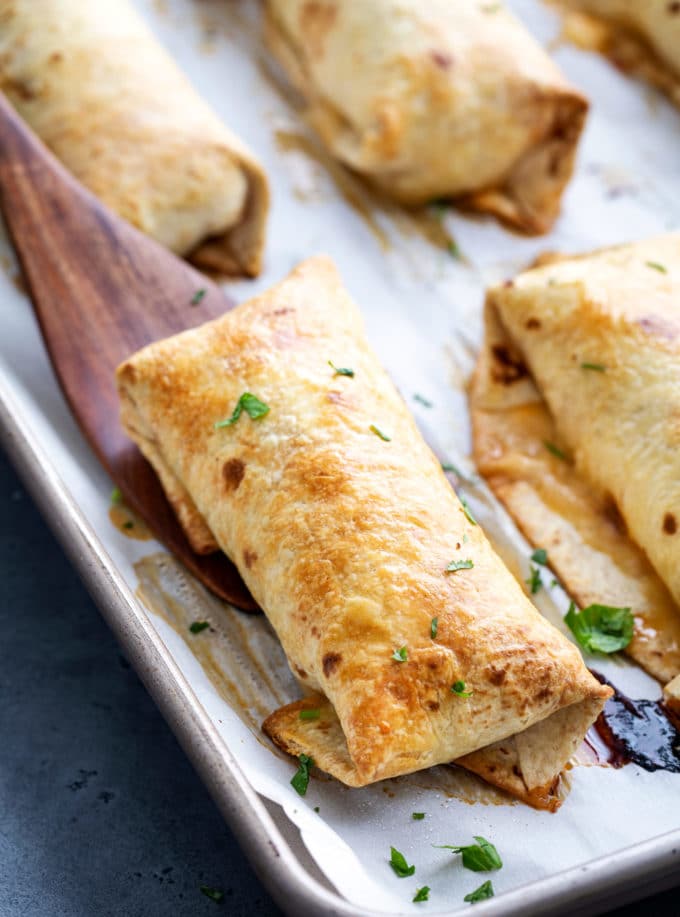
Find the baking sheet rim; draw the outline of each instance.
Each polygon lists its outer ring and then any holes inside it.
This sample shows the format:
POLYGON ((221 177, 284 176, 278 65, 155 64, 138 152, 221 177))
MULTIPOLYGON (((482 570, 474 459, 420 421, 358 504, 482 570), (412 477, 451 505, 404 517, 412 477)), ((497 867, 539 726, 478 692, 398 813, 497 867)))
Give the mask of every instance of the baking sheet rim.
MULTIPOLYGON (((189 684, 178 669, 138 603, 33 434, 23 421, 0 374, 0 441, 53 532, 145 686, 198 773, 258 875, 281 908, 295 917, 377 917, 380 913, 367 908, 359 910, 307 873, 208 717, 189 684)), ((577 901, 581 914, 593 914, 674 886, 680 879, 680 828, 634 846, 526 885, 479 904, 474 913, 510 917, 570 914, 577 901)))

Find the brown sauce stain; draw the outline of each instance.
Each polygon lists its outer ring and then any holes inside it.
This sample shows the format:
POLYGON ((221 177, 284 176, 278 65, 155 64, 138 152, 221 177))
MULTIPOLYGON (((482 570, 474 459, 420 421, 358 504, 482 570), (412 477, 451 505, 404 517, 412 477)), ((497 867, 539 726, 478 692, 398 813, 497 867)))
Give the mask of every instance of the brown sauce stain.
POLYGON ((179 563, 168 554, 158 553, 141 559, 134 566, 139 580, 137 594, 147 608, 160 617, 183 639, 221 697, 267 748, 271 747, 260 731, 262 721, 275 709, 298 698, 300 692, 288 668, 283 651, 269 624, 264 617, 245 619, 242 613, 211 595, 204 587, 186 574, 179 563), (189 628, 194 620, 208 620, 212 626, 198 634, 192 634, 189 628))
MULTIPOLYGON (((447 230, 444 222, 442 206, 427 206, 422 208, 410 209, 400 207, 370 187, 356 174, 352 172, 327 153, 320 143, 307 135, 293 130, 278 129, 273 132, 278 149, 284 153, 294 152, 304 155, 329 175, 343 199, 363 221, 385 251, 392 247, 390 239, 381 222, 387 220, 398 229, 403 236, 409 237, 418 236, 437 248, 463 262, 454 239, 447 230)), ((296 190, 296 195, 303 199, 309 197, 308 191, 296 190)))
POLYGON ((138 517, 132 510, 123 503, 115 503, 110 506, 108 515, 111 522, 120 533, 131 539, 141 541, 145 541, 149 540, 153 537, 145 522, 138 517))

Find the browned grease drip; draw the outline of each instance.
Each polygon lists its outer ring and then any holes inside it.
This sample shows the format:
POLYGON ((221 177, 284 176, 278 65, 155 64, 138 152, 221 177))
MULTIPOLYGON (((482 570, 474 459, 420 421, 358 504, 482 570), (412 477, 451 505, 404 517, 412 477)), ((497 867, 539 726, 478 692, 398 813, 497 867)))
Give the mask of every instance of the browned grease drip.
POLYGON ((621 767, 628 763, 634 763, 648 771, 664 770, 672 772, 680 772, 680 733, 671 719, 662 702, 645 699, 632 699, 623 694, 598 672, 591 670, 593 675, 603 684, 607 684, 616 692, 607 702, 594 727, 600 742, 591 744, 599 755, 603 753, 602 745, 608 751, 608 763, 615 767, 621 767))
POLYGON ((115 503, 110 506, 109 513, 109 519, 118 530, 125 536, 135 540, 144 541, 152 539, 152 535, 145 522, 138 517, 132 510, 123 503, 115 503))
MULTIPOLYGON (((434 246, 457 256, 458 249, 452 237, 447 231, 442 218, 441 208, 427 207, 416 209, 405 209, 393 204, 374 190, 369 188, 363 180, 332 157, 316 142, 305 134, 290 130, 277 129, 274 134, 278 149, 283 153, 294 152, 303 154, 330 175, 342 197, 361 218, 386 251, 390 246, 390 240, 378 217, 388 218, 404 236, 419 236, 434 246)), ((299 192, 299 197, 309 197, 308 192, 299 192)))
POLYGON ((185 641, 219 694, 256 736, 264 742, 260 729, 262 721, 275 709, 297 698, 300 692, 288 668, 283 651, 271 627, 264 616, 247 616, 213 596, 199 583, 187 574, 175 559, 163 552, 140 559, 134 566, 139 581, 137 594, 146 606, 165 621, 185 641), (209 621, 211 627, 194 635, 189 628, 194 621, 209 621))

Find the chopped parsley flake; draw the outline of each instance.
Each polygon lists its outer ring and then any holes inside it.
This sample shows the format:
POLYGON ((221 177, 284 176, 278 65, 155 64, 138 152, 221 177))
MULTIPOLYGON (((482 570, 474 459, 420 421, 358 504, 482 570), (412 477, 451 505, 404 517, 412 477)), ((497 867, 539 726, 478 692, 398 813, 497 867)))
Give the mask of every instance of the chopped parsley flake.
POLYGON ((415 820, 423 820, 425 817, 425 813, 421 812, 413 812, 412 815, 412 819, 415 820))
POLYGON ((445 569, 445 572, 455 572, 460 570, 469 569, 475 567, 473 561, 469 559, 463 560, 454 560, 449 563, 445 569))
POLYGON ((353 377, 355 376, 355 372, 353 369, 345 367, 336 367, 331 360, 328 360, 328 365, 334 370, 334 374, 342 376, 353 377))
POLYGON ((634 618, 630 608, 620 608, 596 604, 592 604, 578 612, 575 605, 572 601, 564 620, 579 643, 588 652, 610 654, 626 648, 632 640, 634 629, 634 618))
POLYGON ((475 903, 479 901, 494 897, 494 892, 492 883, 489 879, 475 890, 464 897, 464 901, 471 903, 475 903))
POLYGON ((433 403, 423 396, 416 392, 413 396, 414 401, 415 401, 427 408, 433 408, 433 403))
POLYGON ((530 588, 531 594, 534 595, 538 593, 542 587, 542 582, 538 568, 530 564, 530 576, 525 581, 530 588))
POLYGON ((566 461, 566 456, 564 452, 557 446, 553 443, 549 441, 544 441, 543 443, 546 449, 553 455, 557 458, 563 461, 566 461))
POLYGON ((494 845, 481 836, 474 836, 475 844, 458 846, 450 845, 435 845, 442 849, 449 849, 455 854, 462 854, 463 866, 472 871, 480 872, 496 870, 501 868, 503 863, 494 845))
POLYGON ((210 623, 207 621, 194 621, 189 627, 190 632, 193 634, 197 634, 210 627, 210 623))
POLYGON ((662 264, 658 262, 650 261, 646 261, 645 263, 648 267, 653 269, 661 273, 665 274, 669 273, 668 272, 667 268, 662 264))
POLYGON ((236 423, 245 409, 251 419, 256 420, 266 416, 270 410, 269 406, 263 402, 253 394, 248 392, 244 392, 239 399, 230 418, 218 422, 214 424, 215 429, 226 427, 236 423))
POLYGON ((123 528, 127 530, 134 528, 134 522, 131 520, 126 520, 123 524, 123 528))
POLYGON ((433 640, 436 639, 438 630, 438 617, 433 617, 431 620, 430 631, 430 635, 433 640))
POLYGON ((394 651, 391 657, 394 660, 398 662, 403 662, 407 661, 408 654, 406 646, 404 646, 399 649, 394 651))
POLYGON ((369 425, 369 430, 379 437, 381 439, 386 442, 391 442, 391 437, 381 431, 378 427, 373 424, 369 425))
POLYGON ((449 239, 447 245, 447 252, 455 259, 459 260, 463 257, 460 249, 457 243, 453 239, 449 239))
POLYGON ((411 865, 409 866, 403 854, 395 848, 391 846, 391 857, 389 863, 396 875, 401 878, 409 877, 415 873, 415 866, 411 865))
POLYGON ((121 490, 117 487, 114 487, 111 493, 110 500, 111 504, 121 504, 123 499, 121 490))
POLYGON ((428 901, 429 897, 430 887, 425 886, 418 889, 412 900, 414 903, 428 901))
POLYGON ((223 900, 224 896, 224 892, 222 890, 203 885, 199 886, 199 888, 204 895, 217 903, 219 903, 223 900))
POLYGON ((476 525, 478 524, 472 513, 467 501, 463 495, 458 494, 458 498, 462 506, 462 509, 466 517, 471 524, 476 525))
POLYGON ((608 368, 603 364, 588 362, 581 362, 581 369, 586 370, 595 371, 604 373, 608 368))
POLYGON ((193 306, 198 305, 202 301, 208 291, 204 287, 196 291, 190 301, 190 304, 193 306))
POLYGON ((471 691, 466 691, 466 685, 464 681, 458 680, 452 685, 450 691, 459 697, 466 698, 472 696, 473 692, 471 691))
POLYGON ((309 756, 305 754, 301 754, 298 759, 299 763, 298 770, 289 782, 300 796, 304 796, 307 790, 310 776, 310 770, 314 763, 313 759, 309 756))
POLYGON ((531 554, 531 560, 538 564, 543 566, 547 565, 548 561, 548 557, 547 550, 543 548, 538 548, 531 554))
POLYGON ((308 721, 313 720, 318 720, 320 717, 320 710, 317 708, 305 708, 300 710, 299 715, 300 720, 304 720, 308 721))

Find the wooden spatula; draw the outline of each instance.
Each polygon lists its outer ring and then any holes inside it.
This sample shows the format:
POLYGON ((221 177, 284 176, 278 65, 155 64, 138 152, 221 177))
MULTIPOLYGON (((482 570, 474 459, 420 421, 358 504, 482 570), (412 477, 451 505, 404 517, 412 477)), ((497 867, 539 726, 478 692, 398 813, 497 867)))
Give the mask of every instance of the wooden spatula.
POLYGON ((219 316, 233 306, 218 287, 181 260, 107 210, 71 176, 31 132, 0 93, 0 206, 20 260, 52 363, 66 397, 85 436, 131 506, 165 546, 212 591, 241 608, 251 610, 257 608, 235 568, 222 553, 200 556, 191 550, 153 470, 123 432, 118 419, 118 401, 114 381, 114 369, 125 358, 144 345, 219 316))

